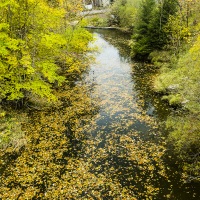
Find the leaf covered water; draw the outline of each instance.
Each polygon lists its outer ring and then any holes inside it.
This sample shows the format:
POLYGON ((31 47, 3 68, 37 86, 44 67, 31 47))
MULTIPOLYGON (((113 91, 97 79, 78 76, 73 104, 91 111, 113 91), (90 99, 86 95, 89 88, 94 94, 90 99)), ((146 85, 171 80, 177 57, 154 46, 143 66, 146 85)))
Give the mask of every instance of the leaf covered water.
MULTIPOLYGON (((2 173, 2 186, 0 190, 3 199, 106 199, 172 199, 181 197, 172 190, 176 187, 172 179, 177 172, 169 170, 163 158, 167 149, 157 122, 157 116, 160 116, 158 109, 167 110, 164 105, 160 108, 156 106, 158 99, 156 98, 152 101, 148 101, 148 88, 139 89, 138 80, 145 82, 146 77, 145 73, 140 73, 140 76, 144 75, 144 78, 137 78, 138 63, 131 64, 130 60, 126 57, 120 57, 119 51, 112 45, 104 40, 99 33, 95 44, 100 47, 96 57, 96 63, 90 66, 90 71, 83 82, 77 82, 75 87, 65 86, 58 94, 60 101, 56 108, 46 111, 39 111, 34 113, 30 113, 28 122, 23 125, 26 132, 27 144, 7 166, 2 173), (152 111, 155 117, 150 116, 147 111, 154 106, 156 111, 152 111)), ((9 156, 9 149, 5 152, 1 152, 2 155, 9 156)), ((151 80, 151 75, 147 77, 151 80)), ((179 185, 179 190, 183 187, 179 185)), ((186 187, 185 193, 188 191, 186 187)))

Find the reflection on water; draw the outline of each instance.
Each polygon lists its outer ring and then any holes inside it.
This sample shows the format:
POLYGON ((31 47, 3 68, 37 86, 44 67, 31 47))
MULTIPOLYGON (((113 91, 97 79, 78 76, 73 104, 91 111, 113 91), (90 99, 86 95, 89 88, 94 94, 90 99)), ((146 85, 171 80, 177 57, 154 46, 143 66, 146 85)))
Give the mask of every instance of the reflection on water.
POLYGON ((90 72, 87 78, 87 82, 95 82, 95 89, 91 95, 101 100, 100 101, 100 109, 99 113, 96 118, 96 123, 94 123, 97 129, 101 129, 105 132, 109 133, 111 131, 117 133, 123 134, 127 134, 127 131, 134 131, 141 132, 140 138, 145 134, 154 132, 157 127, 155 120, 151 117, 156 112, 155 108, 149 100, 147 109, 144 109, 146 102, 144 104, 144 98, 142 98, 141 90, 136 87, 139 87, 135 85, 133 75, 132 77, 134 64, 131 61, 130 57, 126 56, 126 57, 121 56, 119 50, 111 44, 104 39, 101 34, 96 34, 96 40, 95 45, 99 47, 99 53, 96 54, 96 62, 91 65, 90 72))

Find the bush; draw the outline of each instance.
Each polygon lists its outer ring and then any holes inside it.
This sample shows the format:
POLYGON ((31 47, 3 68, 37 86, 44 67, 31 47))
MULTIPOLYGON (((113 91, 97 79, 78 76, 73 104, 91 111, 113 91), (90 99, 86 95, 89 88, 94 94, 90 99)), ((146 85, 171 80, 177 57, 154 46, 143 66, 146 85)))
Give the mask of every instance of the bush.
POLYGON ((130 0, 116 0, 112 6, 111 9, 111 13, 112 19, 111 17, 109 21, 111 25, 113 25, 111 24, 117 25, 123 28, 133 29, 136 19, 137 15, 137 11, 139 6, 139 3, 141 0, 134 1, 130 0))

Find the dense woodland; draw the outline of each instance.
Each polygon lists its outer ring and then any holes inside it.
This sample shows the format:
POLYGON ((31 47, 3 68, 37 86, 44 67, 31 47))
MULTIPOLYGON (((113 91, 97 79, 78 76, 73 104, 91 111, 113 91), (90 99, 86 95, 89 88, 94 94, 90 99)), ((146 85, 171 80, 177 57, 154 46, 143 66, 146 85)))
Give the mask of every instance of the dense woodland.
POLYGON ((132 39, 130 43, 132 50, 132 57, 139 59, 147 59, 154 63, 154 67, 158 68, 159 73, 154 82, 154 87, 155 91, 163 95, 163 100, 167 100, 176 110, 174 116, 169 117, 166 124, 170 131, 168 139, 170 143, 174 146, 174 151, 184 165, 185 175, 189 181, 194 180, 199 181, 200 175, 200 99, 199 81, 200 71, 199 67, 200 63, 199 55, 200 51, 200 37, 199 33, 200 29, 200 17, 199 13, 200 7, 200 2, 197 0, 140 0, 136 1, 126 0, 117 0, 112 7, 111 13, 116 17, 111 22, 116 25, 129 29, 132 33, 132 39))
MULTIPOLYGON (((0 0, 0 148, 1 164, 0 168, 2 186, 0 192, 2 199, 63 199, 67 197, 71 199, 83 198, 87 199, 102 198, 102 194, 111 191, 106 198, 114 197, 123 194, 125 199, 130 198, 128 192, 117 183, 113 183, 112 179, 102 176, 96 176, 90 171, 91 166, 80 159, 76 159, 73 147, 77 150, 80 146, 72 147, 73 142, 84 140, 81 121, 85 126, 93 115, 97 112, 98 108, 90 97, 87 86, 77 84, 93 59, 89 52, 96 50, 91 48, 87 45, 94 40, 92 34, 83 28, 87 22, 79 14, 82 10, 82 0, 0 0), (92 188, 96 188, 94 194, 92 188)), ((181 167, 184 172, 183 177, 186 182, 200 182, 200 78, 200 61, 199 57, 200 51, 200 13, 200 1, 193 0, 115 0, 111 7, 110 14, 113 16, 106 19, 106 23, 126 29, 132 34, 130 45, 132 51, 131 56, 135 59, 142 61, 152 62, 154 67, 158 72, 153 84, 154 90, 162 96, 163 100, 168 102, 170 106, 174 108, 174 115, 168 117, 166 124, 169 132, 167 143, 173 150, 179 161, 181 167)), ((150 158, 145 161, 146 172, 153 173, 147 165, 151 162, 150 158)), ((155 155, 154 161, 160 163, 163 153, 161 149, 158 160, 155 155)), ((144 149, 138 149, 133 150, 143 157, 144 149)), ((148 186, 149 196, 153 197, 153 189, 148 186)), ((150 152, 155 150, 149 148, 150 152)))

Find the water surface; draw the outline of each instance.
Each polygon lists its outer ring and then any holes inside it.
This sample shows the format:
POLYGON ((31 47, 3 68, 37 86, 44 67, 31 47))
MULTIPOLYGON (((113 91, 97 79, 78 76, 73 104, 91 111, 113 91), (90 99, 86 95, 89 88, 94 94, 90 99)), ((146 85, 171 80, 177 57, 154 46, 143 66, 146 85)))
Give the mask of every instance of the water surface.
POLYGON ((119 32, 101 30, 94 33, 96 40, 93 45, 98 46, 99 52, 95 54, 96 62, 90 66, 90 71, 86 80, 89 83, 95 85, 91 95, 99 100, 99 112, 93 120, 89 128, 85 130, 86 134, 90 134, 96 142, 93 150, 89 149, 85 152, 94 159, 93 166, 93 173, 101 174, 112 179, 114 183, 119 184, 126 189, 130 196, 140 199, 178 199, 182 200, 191 199, 198 199, 198 186, 193 184, 183 184, 181 180, 181 171, 178 170, 174 160, 164 160, 166 153, 168 150, 165 144, 165 137, 167 133, 163 125, 171 110, 166 103, 162 101, 160 96, 154 93, 152 89, 152 81, 156 72, 149 63, 139 63, 131 60, 129 55, 130 51, 126 44, 127 36, 119 32))
POLYGON ((149 63, 139 63, 130 59, 130 50, 127 45, 128 36, 116 31, 95 31, 96 41, 91 45, 98 46, 99 52, 94 53, 97 62, 91 64, 83 80, 77 81, 70 85, 63 85, 58 94, 60 101, 57 108, 48 110, 31 112, 23 128, 26 132, 27 142, 26 146, 13 156, 8 148, 2 160, 1 175, 1 188, 0 192, 4 199, 68 199, 72 200, 81 199, 125 200, 146 199, 175 199, 179 200, 200 199, 199 185, 194 183, 184 184, 181 180, 182 173, 177 164, 177 159, 169 154, 169 148, 165 142, 167 133, 164 129, 164 122, 172 110, 165 103, 161 101, 161 97, 152 91, 152 82, 156 72, 149 63))

